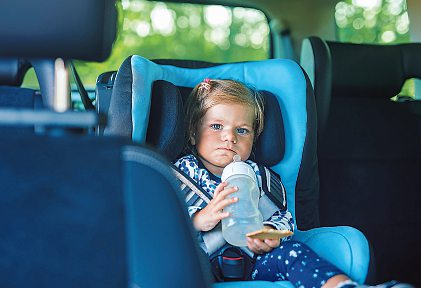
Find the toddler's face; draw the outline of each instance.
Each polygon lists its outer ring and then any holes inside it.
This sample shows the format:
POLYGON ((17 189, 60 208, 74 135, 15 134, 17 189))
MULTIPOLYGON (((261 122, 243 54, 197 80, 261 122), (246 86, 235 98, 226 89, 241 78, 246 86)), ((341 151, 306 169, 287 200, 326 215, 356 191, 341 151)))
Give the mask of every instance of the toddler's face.
POLYGON ((192 144, 196 145, 198 155, 207 169, 212 173, 216 175, 221 175, 223 168, 233 161, 233 156, 236 154, 240 155, 243 161, 248 159, 252 150, 254 135, 253 125, 254 119, 254 113, 253 108, 242 104, 217 104, 208 110, 200 122, 197 136, 191 139, 192 144))

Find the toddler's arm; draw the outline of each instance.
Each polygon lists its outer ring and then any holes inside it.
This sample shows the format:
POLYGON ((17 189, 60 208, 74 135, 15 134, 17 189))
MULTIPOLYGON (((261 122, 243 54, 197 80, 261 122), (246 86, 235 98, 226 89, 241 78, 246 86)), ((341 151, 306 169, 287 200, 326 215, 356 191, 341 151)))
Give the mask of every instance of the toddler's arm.
MULTIPOLYGON (((285 211, 277 210, 268 220, 264 221, 264 225, 279 230, 288 230, 292 232, 294 232, 294 221, 292 215, 288 210, 283 210, 285 211)), ((288 239, 291 237, 286 237, 281 240, 288 239)))

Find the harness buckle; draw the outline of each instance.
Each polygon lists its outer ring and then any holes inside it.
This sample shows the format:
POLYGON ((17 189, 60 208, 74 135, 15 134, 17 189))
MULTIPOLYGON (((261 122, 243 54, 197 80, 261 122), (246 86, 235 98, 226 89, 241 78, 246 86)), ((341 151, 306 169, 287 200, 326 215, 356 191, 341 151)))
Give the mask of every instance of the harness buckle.
POLYGON ((248 280, 250 276, 253 262, 251 258, 243 251, 239 248, 234 246, 224 246, 211 260, 212 271, 217 281, 222 282, 236 281, 243 280, 248 280))

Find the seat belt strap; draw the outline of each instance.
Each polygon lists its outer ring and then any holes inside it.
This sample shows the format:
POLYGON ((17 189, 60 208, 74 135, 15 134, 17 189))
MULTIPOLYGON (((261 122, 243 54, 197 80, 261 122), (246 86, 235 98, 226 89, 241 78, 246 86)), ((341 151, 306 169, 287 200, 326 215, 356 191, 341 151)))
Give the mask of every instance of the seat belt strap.
POLYGON ((258 165, 259 170, 262 178, 262 188, 265 193, 272 202, 281 210, 286 210, 287 206, 286 197, 286 193, 285 188, 280 179, 279 175, 273 171, 261 165, 258 165))
POLYGON ((208 204, 211 200, 212 198, 210 194, 200 187, 188 176, 182 171, 177 168, 176 166, 172 165, 171 166, 171 167, 174 173, 177 178, 181 183, 180 190, 185 193, 183 193, 184 198, 188 197, 190 193, 189 192, 191 191, 195 193, 202 201, 203 199, 204 204, 208 204))
MULTIPOLYGON (((196 184, 191 178, 178 168, 171 164, 175 177, 181 182, 179 191, 187 206, 197 206, 203 208, 210 202, 212 198, 210 194, 196 184)), ((213 229, 206 232, 202 232, 202 238, 206 247, 206 252, 210 255, 220 250, 226 243, 222 235, 221 226, 220 224, 213 229)))
POLYGON ((70 65, 72 73, 74 77, 77 88, 81 98, 82 102, 84 106, 85 110, 95 110, 95 106, 92 104, 92 100, 89 98, 88 94, 81 81, 78 73, 74 65, 73 61, 70 61, 70 65))

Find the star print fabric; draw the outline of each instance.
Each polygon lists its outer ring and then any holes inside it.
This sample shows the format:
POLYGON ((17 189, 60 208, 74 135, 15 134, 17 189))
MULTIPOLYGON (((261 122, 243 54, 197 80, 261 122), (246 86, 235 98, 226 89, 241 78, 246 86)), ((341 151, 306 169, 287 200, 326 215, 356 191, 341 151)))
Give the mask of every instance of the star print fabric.
POLYGON ((304 288, 320 287, 330 278, 339 274, 345 273, 320 257, 305 244, 291 240, 282 242, 280 246, 268 253, 258 256, 252 272, 252 280, 259 280, 275 281, 286 280, 290 281, 295 287, 304 288))

